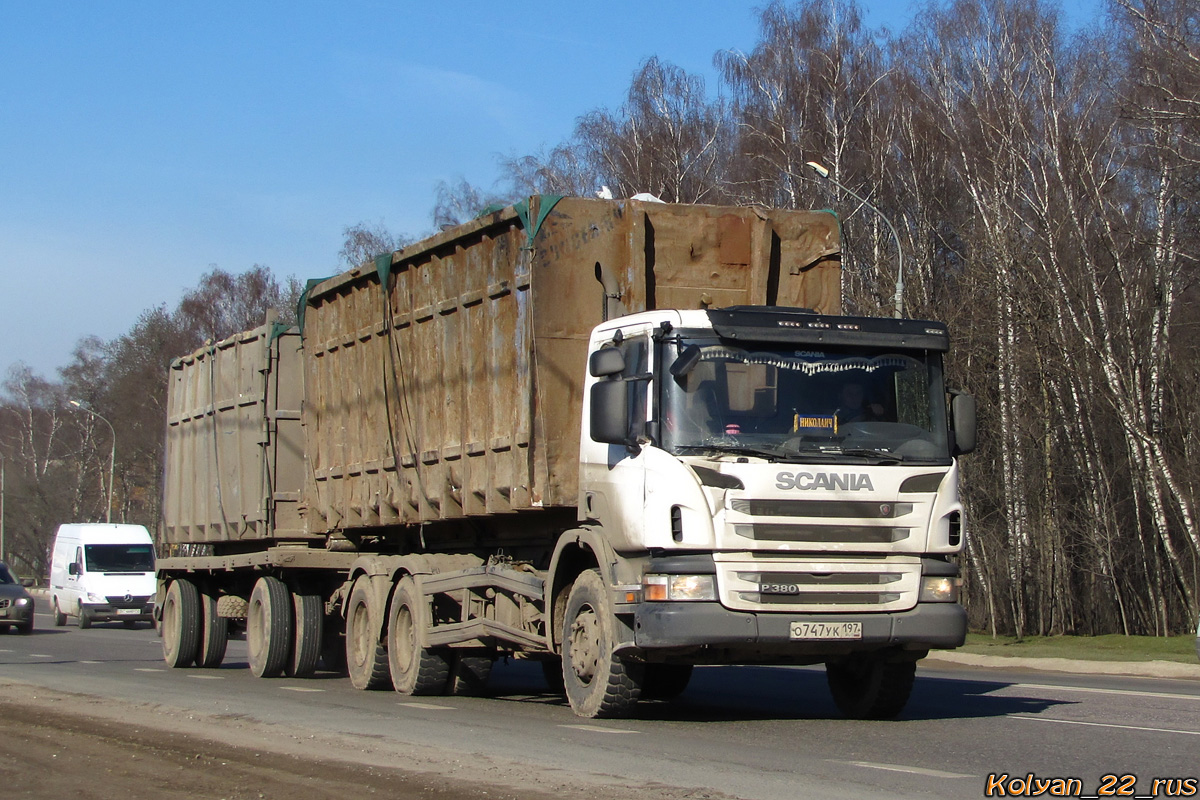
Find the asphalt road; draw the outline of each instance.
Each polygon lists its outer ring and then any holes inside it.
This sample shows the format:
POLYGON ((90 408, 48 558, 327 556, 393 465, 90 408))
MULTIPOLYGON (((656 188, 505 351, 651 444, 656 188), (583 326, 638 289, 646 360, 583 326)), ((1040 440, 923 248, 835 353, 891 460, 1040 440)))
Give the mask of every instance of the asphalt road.
MULTIPOLYGON (((984 796, 989 783, 1014 795, 1031 772, 1038 780, 1079 779, 1079 786, 1064 785, 1070 795, 1096 796, 1097 790, 1151 797, 1155 779, 1185 782, 1158 785, 1158 797, 1173 787, 1200 797, 1200 681, 1076 675, 921 664, 910 705, 898 721, 844 721, 833 706, 820 668, 699 668, 687 692, 674 703, 644 703, 636 720, 584 721, 546 690, 537 664, 515 661, 496 665, 486 698, 406 698, 390 692, 357 692, 340 675, 321 673, 311 680, 255 680, 246 667, 245 641, 233 641, 221 670, 169 670, 162 661, 160 641, 152 629, 127 630, 119 625, 53 628, 47 615, 39 614, 33 636, 0 635, 0 692, 34 692, 41 686, 126 704, 179 711, 203 733, 232 720, 255 725, 256 735, 304 748, 304 740, 360 743, 362 756, 404 767, 407 758, 424 770, 519 786, 523 776, 537 776, 539 788, 557 788, 560 797, 585 796, 587 785, 641 787, 640 798, 654 797, 655 787, 684 787, 684 796, 759 799, 984 796)), ((355 760, 353 745, 335 757, 355 760)))

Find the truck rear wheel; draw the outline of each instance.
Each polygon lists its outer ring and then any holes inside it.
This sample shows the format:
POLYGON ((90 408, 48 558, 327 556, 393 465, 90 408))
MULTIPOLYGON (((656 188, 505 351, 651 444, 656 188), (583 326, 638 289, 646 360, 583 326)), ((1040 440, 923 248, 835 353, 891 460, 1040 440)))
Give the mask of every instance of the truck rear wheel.
POLYGON ((589 570, 580 575, 570 590, 564 621, 564 636, 562 660, 565 690, 569 703, 577 715, 591 718, 627 716, 639 700, 645 665, 623 660, 613 654, 615 643, 615 622, 604 582, 597 570, 589 570))
MULTIPOLYGON (((194 584, 184 579, 177 579, 170 584, 163 603, 161 629, 163 643, 164 659, 171 668, 189 667, 195 660, 200 646, 202 615, 198 590, 194 584)), ((81 608, 80 623, 83 628, 84 613, 81 608)))
POLYGON ((852 719, 889 719, 898 716, 907 703, 915 678, 916 663, 912 661, 889 662, 877 657, 858 656, 839 662, 826 663, 827 682, 836 705, 845 716, 852 719))
POLYGON ((295 629, 294 634, 294 643, 285 670, 286 674, 292 677, 303 678, 310 677, 315 672, 322 648, 323 640, 324 606, 323 599, 318 595, 303 595, 298 593, 293 595, 295 629))
POLYGON ((367 576, 360 576, 355 582, 347 605, 345 643, 347 669, 352 685, 361 690, 382 688, 387 684, 389 676, 388 653, 380 638, 380 619, 384 609, 378 608, 367 576))
POLYGON ((264 576, 257 581, 252 592, 247 613, 247 639, 250 670, 256 677, 271 678, 280 676, 291 652, 293 639, 293 612, 291 594, 283 582, 272 576, 264 576))
POLYGON ((428 605, 411 576, 405 576, 397 584, 393 593, 389 616, 388 633, 388 656, 393 687, 398 692, 409 695, 421 695, 442 694, 446 689, 450 674, 450 661, 447 653, 423 646, 424 632, 428 625, 428 605))
POLYGON ((203 627, 195 662, 198 667, 207 668, 218 668, 223 661, 226 652, 228 640, 228 619, 218 616, 217 597, 207 593, 200 593, 199 598, 203 627))
POLYGON ((470 655, 468 651, 454 656, 447 688, 447 693, 452 695, 469 696, 482 696, 486 692, 487 684, 494 661, 490 655, 470 655))

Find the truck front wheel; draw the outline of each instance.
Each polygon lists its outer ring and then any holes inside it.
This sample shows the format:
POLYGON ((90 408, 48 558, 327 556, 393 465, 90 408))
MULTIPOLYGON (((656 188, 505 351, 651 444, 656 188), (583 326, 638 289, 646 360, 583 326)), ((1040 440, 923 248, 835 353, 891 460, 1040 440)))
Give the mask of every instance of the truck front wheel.
POLYGON ((845 716, 852 719, 889 719, 898 716, 907 703, 915 678, 915 661, 889 662, 877 657, 865 656, 855 656, 839 662, 826 663, 827 681, 836 705, 845 716))
POLYGON ((644 676, 644 664, 624 661, 614 654, 616 622, 611 611, 606 587, 598 571, 590 569, 579 576, 570 590, 564 621, 564 636, 562 657, 564 686, 569 703, 577 715, 591 718, 628 716, 638 701, 644 676))
POLYGON ((390 609, 388 631, 388 655, 393 686, 396 691, 408 695, 442 694, 446 689, 450 674, 450 662, 447 653, 422 646, 424 631, 428 626, 428 606, 414 579, 406 575, 397 584, 393 594, 390 609))

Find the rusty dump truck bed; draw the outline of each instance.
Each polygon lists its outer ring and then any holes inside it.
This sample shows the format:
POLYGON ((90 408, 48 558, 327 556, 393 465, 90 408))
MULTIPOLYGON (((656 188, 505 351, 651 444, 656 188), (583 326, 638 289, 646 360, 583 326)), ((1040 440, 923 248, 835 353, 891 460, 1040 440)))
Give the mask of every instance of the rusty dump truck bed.
POLYGON ((200 351, 172 365, 164 530, 167 543, 322 538, 327 535, 576 505, 582 387, 589 331, 604 319, 649 309, 770 305, 807 307, 828 314, 840 313, 839 226, 831 213, 541 196, 498 211, 320 283, 309 294, 299 349, 296 335, 272 338, 266 327, 200 351), (290 427, 303 370, 302 436, 290 427))

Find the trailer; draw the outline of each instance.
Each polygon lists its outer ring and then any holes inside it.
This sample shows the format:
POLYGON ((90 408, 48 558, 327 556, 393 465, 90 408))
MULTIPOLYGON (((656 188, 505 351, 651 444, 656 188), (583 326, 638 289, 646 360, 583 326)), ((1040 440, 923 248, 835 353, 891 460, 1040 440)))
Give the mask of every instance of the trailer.
POLYGON ((296 328, 268 324, 201 349, 171 364, 158 603, 166 662, 175 668, 219 666, 231 624, 245 627, 254 675, 303 677, 322 667, 346 670, 354 686, 420 694, 483 692, 492 663, 505 656, 537 659, 578 715, 629 715, 641 698, 668 698, 684 690, 694 664, 825 663, 838 707, 851 716, 894 716, 906 703, 915 662, 933 647, 956 647, 966 635, 955 556, 963 547, 956 458, 974 445, 974 404, 968 395, 947 396, 941 366, 949 336, 940 322, 841 316, 839 224, 832 213, 540 196, 482 217, 312 286, 296 328), (852 418, 841 394, 851 383, 868 392, 852 418))

